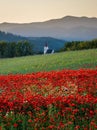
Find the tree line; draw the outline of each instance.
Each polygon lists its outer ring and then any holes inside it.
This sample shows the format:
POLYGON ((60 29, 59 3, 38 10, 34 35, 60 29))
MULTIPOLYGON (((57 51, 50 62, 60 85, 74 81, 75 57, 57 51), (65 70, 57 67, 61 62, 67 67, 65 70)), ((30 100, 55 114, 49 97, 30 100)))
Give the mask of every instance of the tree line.
POLYGON ((16 57, 23 56, 32 55, 33 53, 33 47, 31 43, 27 41, 23 41, 13 42, 9 42, 11 43, 4 41, 0 41, 0 58, 16 57))
POLYGON ((95 40, 87 41, 76 41, 66 42, 64 46, 60 51, 70 51, 77 50, 90 49, 97 48, 97 39, 93 39, 95 40))

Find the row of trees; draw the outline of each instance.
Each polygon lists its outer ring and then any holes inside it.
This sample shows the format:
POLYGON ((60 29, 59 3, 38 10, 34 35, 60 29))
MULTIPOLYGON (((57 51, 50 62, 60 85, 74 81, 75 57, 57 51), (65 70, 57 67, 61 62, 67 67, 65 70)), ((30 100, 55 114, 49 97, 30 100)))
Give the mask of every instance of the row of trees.
POLYGON ((66 51, 77 50, 90 49, 97 48, 97 39, 90 41, 74 41, 65 43, 64 47, 59 51, 66 51))
POLYGON ((32 44, 31 44, 27 41, 12 42, 8 43, 10 42, 2 41, 0 41, 0 58, 14 57, 23 56, 32 55, 33 53, 33 48, 32 44))

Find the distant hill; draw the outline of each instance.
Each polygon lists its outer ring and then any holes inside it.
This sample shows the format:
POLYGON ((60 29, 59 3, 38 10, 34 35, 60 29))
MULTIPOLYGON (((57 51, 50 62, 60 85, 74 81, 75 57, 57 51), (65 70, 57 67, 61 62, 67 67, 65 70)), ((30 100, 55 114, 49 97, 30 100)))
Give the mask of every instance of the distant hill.
POLYGON ((67 16, 62 18, 57 19, 53 19, 48 21, 42 22, 25 23, 21 24, 15 23, 1 23, 0 25, 0 29, 1 31, 10 32, 14 34, 21 35, 27 37, 52 37, 60 39, 71 40, 89 40, 97 38, 97 18, 93 17, 94 18, 82 17, 67 16))
POLYGON ((12 41, 16 42, 22 40, 27 40, 27 38, 17 35, 11 34, 13 33, 8 33, 0 31, 0 41, 3 41, 14 42, 12 41))
POLYGON ((43 52, 44 47, 45 43, 47 43, 49 48, 52 49, 56 50, 54 51, 59 51, 64 45, 66 41, 64 40, 54 38, 50 37, 28 37, 29 40, 33 43, 36 43, 32 45, 34 46, 34 51, 37 52, 43 52))
POLYGON ((43 48, 46 42, 48 44, 49 48, 54 49, 56 51, 57 51, 64 46, 65 40, 56 39, 51 37, 25 37, 16 35, 9 33, 7 33, 0 31, 0 41, 3 41, 14 42, 12 41, 17 42, 22 40, 26 40, 29 41, 32 45, 33 43, 33 47, 34 53, 42 53, 43 52, 43 48))

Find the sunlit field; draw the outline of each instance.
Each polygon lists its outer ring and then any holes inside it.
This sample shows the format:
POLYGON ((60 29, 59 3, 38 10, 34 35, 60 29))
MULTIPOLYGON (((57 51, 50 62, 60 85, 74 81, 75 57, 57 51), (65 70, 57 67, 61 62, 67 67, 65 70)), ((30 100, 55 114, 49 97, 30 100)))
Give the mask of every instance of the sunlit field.
POLYGON ((58 53, 52 54, 42 55, 38 55, 23 57, 16 58, 0 59, 0 74, 4 74, 17 73, 29 73, 34 72, 47 71, 54 70, 71 69, 88 68, 95 68, 96 65, 97 67, 97 49, 94 49, 90 50, 74 51, 58 53))

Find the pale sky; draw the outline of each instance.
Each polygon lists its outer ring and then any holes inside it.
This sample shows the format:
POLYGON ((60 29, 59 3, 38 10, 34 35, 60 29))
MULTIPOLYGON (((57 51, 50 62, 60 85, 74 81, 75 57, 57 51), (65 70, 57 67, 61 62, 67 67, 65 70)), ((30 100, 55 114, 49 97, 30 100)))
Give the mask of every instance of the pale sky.
POLYGON ((24 23, 37 22, 44 21, 52 19, 60 18, 69 15, 74 16, 78 16, 78 17, 82 16, 93 17, 97 17, 97 0, 0 0, 0 23, 4 22, 17 23, 24 23))

